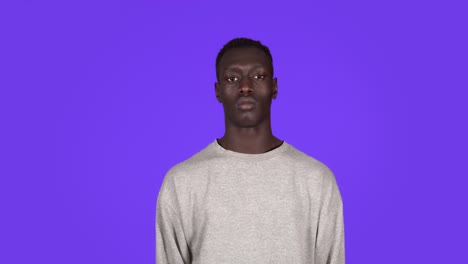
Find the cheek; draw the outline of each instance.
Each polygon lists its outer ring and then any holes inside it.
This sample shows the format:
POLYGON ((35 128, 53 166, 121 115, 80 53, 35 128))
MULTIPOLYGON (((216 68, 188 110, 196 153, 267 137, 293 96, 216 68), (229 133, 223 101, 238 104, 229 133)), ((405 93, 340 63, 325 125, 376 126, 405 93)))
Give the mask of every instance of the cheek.
POLYGON ((235 86, 236 85, 232 85, 228 86, 225 86, 220 89, 220 94, 226 97, 231 97, 237 94, 238 90, 235 86))
POLYGON ((259 89, 257 90, 256 94, 259 100, 266 101, 272 100, 274 95, 274 90, 272 88, 266 87, 265 88, 259 89))

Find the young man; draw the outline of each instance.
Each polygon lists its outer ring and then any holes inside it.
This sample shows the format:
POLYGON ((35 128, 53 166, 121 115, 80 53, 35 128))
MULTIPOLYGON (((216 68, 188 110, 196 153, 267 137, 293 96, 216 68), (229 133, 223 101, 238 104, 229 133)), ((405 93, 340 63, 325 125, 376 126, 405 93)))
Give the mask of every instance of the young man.
POLYGON ((216 60, 217 81, 215 91, 218 101, 223 104, 225 120, 225 135, 215 140, 197 154, 171 168, 164 178, 158 197, 156 227, 156 264, 242 264, 276 263, 281 264, 345 264, 343 211, 341 196, 333 174, 324 164, 305 154, 286 142, 275 137, 272 133, 270 118, 271 102, 278 96, 277 81, 274 77, 272 58, 269 49, 258 41, 244 38, 230 40, 221 50, 216 60))

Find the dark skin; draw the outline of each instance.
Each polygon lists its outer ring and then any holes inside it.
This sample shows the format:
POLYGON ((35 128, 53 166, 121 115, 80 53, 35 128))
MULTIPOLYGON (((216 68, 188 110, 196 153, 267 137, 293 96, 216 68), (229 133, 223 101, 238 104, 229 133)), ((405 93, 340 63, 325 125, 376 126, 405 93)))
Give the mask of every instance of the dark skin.
POLYGON ((221 59, 219 67, 219 71, 218 82, 215 83, 215 90, 217 99, 223 104, 225 120, 225 133, 223 137, 218 139, 218 143, 224 148, 232 151, 250 154, 257 154, 264 153, 280 146, 283 142, 272 134, 270 112, 272 100, 276 99, 278 91, 277 86, 277 78, 273 78, 271 65, 267 55, 261 50, 255 47, 243 47, 229 50, 221 59))

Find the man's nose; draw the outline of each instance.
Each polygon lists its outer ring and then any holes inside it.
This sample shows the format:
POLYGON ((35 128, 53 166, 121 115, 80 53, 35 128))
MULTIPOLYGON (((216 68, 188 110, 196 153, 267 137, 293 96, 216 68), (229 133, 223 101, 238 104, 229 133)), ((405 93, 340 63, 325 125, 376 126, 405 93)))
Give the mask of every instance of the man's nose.
POLYGON ((243 78, 240 80, 239 89, 239 93, 242 94, 249 94, 253 92, 252 86, 252 82, 251 82, 250 78, 246 77, 248 78, 243 78))

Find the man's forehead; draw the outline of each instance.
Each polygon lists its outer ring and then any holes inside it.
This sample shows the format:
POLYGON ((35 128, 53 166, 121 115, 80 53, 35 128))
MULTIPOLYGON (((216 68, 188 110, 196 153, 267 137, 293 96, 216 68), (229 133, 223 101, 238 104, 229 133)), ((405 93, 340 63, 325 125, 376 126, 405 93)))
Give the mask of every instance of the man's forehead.
POLYGON ((236 65, 249 65, 253 64, 256 66, 269 66, 269 61, 268 57, 263 50, 255 47, 243 47, 241 48, 236 48, 232 49, 225 53, 221 60, 221 66, 224 68, 230 68, 236 65))

